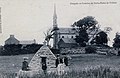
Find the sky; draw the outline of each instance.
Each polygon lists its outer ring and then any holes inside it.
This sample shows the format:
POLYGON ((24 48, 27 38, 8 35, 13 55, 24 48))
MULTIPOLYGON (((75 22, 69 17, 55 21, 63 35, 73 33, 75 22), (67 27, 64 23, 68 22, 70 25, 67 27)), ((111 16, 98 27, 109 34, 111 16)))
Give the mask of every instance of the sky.
POLYGON ((113 39, 115 37, 115 33, 118 32, 120 32, 120 0, 0 0, 1 13, 2 29, 2 33, 0 33, 0 45, 4 45, 4 41, 11 35, 14 34, 17 39, 21 41, 24 40, 31 40, 36 39, 37 43, 43 43, 45 37, 44 34, 49 28, 52 28, 54 6, 55 3, 56 5, 57 17, 58 17, 57 21, 58 23, 58 27, 70 27, 74 22, 87 16, 93 16, 97 20, 101 27, 101 29, 104 29, 104 27, 111 27, 112 29, 112 31, 108 34, 110 38, 109 45, 112 45, 113 39), (89 4, 92 3, 94 4, 89 4))

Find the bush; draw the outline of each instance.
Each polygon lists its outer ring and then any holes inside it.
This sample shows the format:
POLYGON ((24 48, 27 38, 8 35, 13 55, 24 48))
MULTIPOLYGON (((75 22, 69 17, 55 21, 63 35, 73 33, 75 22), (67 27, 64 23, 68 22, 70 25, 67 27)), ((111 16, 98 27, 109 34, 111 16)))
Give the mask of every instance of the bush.
POLYGON ((120 51, 118 51, 118 56, 120 56, 120 51))
POLYGON ((40 44, 32 44, 24 46, 20 44, 14 45, 16 44, 13 44, 9 45, 4 45, 4 49, 1 51, 0 55, 14 55, 25 54, 29 54, 36 53, 42 45, 40 44))
POLYGON ((96 48, 92 46, 89 46, 85 48, 85 53, 96 53, 96 48))
POLYGON ((22 45, 20 44, 14 45, 16 44, 12 44, 10 45, 4 45, 4 50, 2 51, 1 52, 2 55, 18 55, 21 51, 21 49, 22 45))

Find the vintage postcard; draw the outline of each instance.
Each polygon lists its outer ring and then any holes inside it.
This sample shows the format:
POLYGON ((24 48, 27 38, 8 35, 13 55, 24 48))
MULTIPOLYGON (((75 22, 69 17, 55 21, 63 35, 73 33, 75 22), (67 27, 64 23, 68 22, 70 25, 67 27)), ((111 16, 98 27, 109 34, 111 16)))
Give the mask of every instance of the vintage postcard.
POLYGON ((0 78, 120 78, 120 0, 0 0, 0 78))

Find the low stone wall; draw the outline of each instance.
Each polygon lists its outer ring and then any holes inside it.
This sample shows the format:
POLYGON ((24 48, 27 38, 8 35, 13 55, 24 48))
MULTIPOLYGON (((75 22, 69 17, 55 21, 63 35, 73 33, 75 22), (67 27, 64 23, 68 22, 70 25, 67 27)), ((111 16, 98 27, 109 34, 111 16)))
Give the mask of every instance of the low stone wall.
POLYGON ((119 49, 109 48, 97 48, 97 51, 95 51, 99 54, 112 55, 118 55, 118 53, 119 49))
MULTIPOLYGON (((85 52, 85 48, 87 47, 82 47, 80 48, 65 48, 60 50, 60 53, 75 54, 84 54, 85 52)), ((114 55, 118 55, 118 51, 120 51, 120 49, 118 49, 110 48, 112 49, 108 48, 95 48, 97 49, 96 52, 96 53, 101 54, 110 55, 110 54, 114 55)))
POLYGON ((79 48, 74 48, 70 49, 70 48, 61 49, 60 52, 63 53, 76 54, 80 54, 85 53, 85 48, 83 47, 79 48))

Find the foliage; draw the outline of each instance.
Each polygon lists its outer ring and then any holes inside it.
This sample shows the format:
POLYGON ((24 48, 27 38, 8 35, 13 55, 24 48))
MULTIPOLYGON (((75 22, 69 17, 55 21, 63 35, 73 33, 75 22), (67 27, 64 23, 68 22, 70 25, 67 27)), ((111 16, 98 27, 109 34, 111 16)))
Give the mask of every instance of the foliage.
POLYGON ((13 44, 9 45, 4 45, 4 50, 0 53, 3 55, 18 55, 21 51, 22 44, 21 46, 21 44, 15 45, 16 44, 13 44))
POLYGON ((96 24, 98 24, 98 23, 95 19, 95 18, 91 16, 86 16, 88 17, 83 17, 85 18, 81 19, 73 24, 74 28, 75 26, 78 27, 79 30, 78 31, 82 30, 80 29, 84 30, 82 29, 86 30, 90 28, 95 28, 96 24))
POLYGON ((51 38, 54 38, 52 37, 53 35, 52 29, 48 29, 46 32, 45 34, 44 32, 45 37, 45 41, 47 41, 47 45, 49 45, 49 42, 51 38))
MULTIPOLYGON (((107 56, 103 55, 91 54, 81 54, 80 56, 72 57, 72 59, 69 63, 71 68, 67 75, 64 75, 60 77, 56 76, 58 75, 52 74, 48 74, 47 77, 50 78, 120 78, 120 73, 119 75, 120 71, 119 65, 120 57, 118 56, 107 56), (106 71, 107 74, 103 74, 103 71, 106 71), (107 70, 110 70, 110 72, 107 72, 107 70), (97 77, 95 76, 97 73, 97 77), (95 77, 92 76, 94 75, 95 77)), ((15 72, 18 72, 21 67, 21 62, 23 61, 23 57, 29 57, 29 60, 31 60, 31 58, 35 55, 31 54, 26 54, 28 55, 24 55, 8 56, 1 56, 0 60, 0 65, 2 68, 0 71, 1 75, 0 73, 0 78, 15 78, 15 72), (12 66, 13 63, 16 66, 12 66)), ((40 75, 36 75, 32 78, 44 78, 46 77, 42 74, 38 74, 40 75)))
POLYGON ((1 51, 1 55, 14 55, 23 54, 27 54, 36 53, 36 51, 43 45, 37 44, 33 44, 24 46, 20 44, 14 45, 16 44, 12 44, 10 45, 4 45, 4 49, 1 51))
POLYGON ((90 29, 94 29, 95 28, 97 23, 99 23, 93 18, 95 17, 90 16, 86 16, 88 17, 83 17, 85 18, 81 19, 73 24, 72 26, 75 27, 77 28, 75 28, 78 34, 78 36, 77 34, 75 39, 77 43, 79 43, 80 46, 85 46, 86 45, 86 41, 87 43, 89 39, 88 36, 87 30, 90 29))
POLYGON ((107 34, 108 33, 113 30, 112 29, 111 27, 105 27, 104 30, 107 34))
POLYGON ((96 44, 99 44, 103 45, 108 43, 107 34, 103 31, 102 31, 98 33, 96 37, 96 44))
POLYGON ((87 40, 88 42, 88 35, 86 31, 85 30, 81 30, 78 37, 77 35, 75 39, 77 43, 79 43, 80 46, 85 47, 86 45, 87 40))
POLYGON ((85 53, 96 53, 96 48, 92 46, 89 46, 85 48, 85 53))
POLYGON ((24 47, 21 49, 23 51, 20 53, 25 54, 36 53, 37 51, 42 45, 38 44, 30 44, 32 45, 28 45, 24 47))
POLYGON ((113 47, 118 48, 120 48, 120 36, 117 32, 116 35, 114 39, 113 47))
MULTIPOLYGON (((54 73, 52 73, 44 75, 43 73, 41 74, 34 75, 34 76, 30 78, 120 78, 120 73, 119 75, 120 71, 118 70, 114 70, 112 69, 108 66, 97 66, 95 67, 91 67, 83 69, 85 70, 75 71, 70 71, 66 73, 68 74, 64 74, 60 76, 54 73)), ((13 75, 10 77, 16 78, 12 76, 16 76, 14 74, 10 74, 13 75)), ((7 73, 6 75, 5 73, 6 76, 3 78, 8 78, 7 73)), ((26 77, 19 77, 22 78, 29 78, 25 76, 26 77)), ((9 74, 8 75, 11 76, 9 74)))
POLYGON ((0 78, 15 78, 16 77, 16 73, 5 73, 1 72, 0 74, 0 78))

